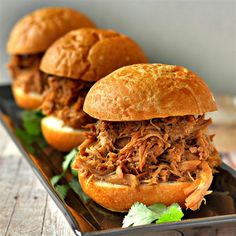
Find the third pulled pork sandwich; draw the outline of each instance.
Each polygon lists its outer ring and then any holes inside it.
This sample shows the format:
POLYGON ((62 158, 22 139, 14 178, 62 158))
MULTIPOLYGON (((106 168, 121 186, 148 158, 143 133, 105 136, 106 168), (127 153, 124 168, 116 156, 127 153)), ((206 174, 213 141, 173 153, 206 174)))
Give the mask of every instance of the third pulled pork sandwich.
POLYGON ((9 69, 13 78, 13 85, 12 89, 16 101, 19 106, 26 109, 33 109, 38 108, 42 101, 42 94, 44 90, 44 78, 43 73, 39 71, 39 67, 42 56, 48 47, 57 39, 73 29, 84 27, 95 27, 94 23, 84 15, 79 12, 69 8, 57 7, 50 7, 48 8, 43 8, 35 11, 25 16, 16 24, 11 32, 7 45, 7 50, 11 57, 9 64, 9 69))
POLYGON ((213 136, 208 134, 207 128, 211 123, 211 119, 204 119, 204 113, 216 110, 216 104, 211 92, 205 83, 199 76, 185 68, 180 66, 157 64, 140 64, 124 67, 119 69, 97 82, 89 91, 84 102, 84 111, 92 117, 98 119, 92 131, 84 142, 79 146, 79 153, 73 167, 78 170, 80 183, 84 192, 99 204, 108 209, 120 212, 127 211, 136 202, 141 202, 147 205, 155 203, 163 203, 167 205, 178 203, 183 207, 198 210, 205 196, 210 193, 209 188, 217 168, 221 163, 220 157, 212 142, 213 136))
POLYGON ((48 76, 47 81, 48 86, 45 92, 44 99, 41 107, 43 112, 46 116, 42 121, 42 132, 48 143, 58 150, 68 151, 77 146, 85 139, 86 127, 88 124, 94 122, 94 119, 84 113, 83 108, 84 99, 89 89, 94 82, 107 75, 113 71, 123 66, 138 63, 146 62, 147 60, 141 48, 132 40, 126 36, 114 31, 88 28, 76 30, 70 32, 55 42, 46 52, 41 62, 40 69, 48 76))

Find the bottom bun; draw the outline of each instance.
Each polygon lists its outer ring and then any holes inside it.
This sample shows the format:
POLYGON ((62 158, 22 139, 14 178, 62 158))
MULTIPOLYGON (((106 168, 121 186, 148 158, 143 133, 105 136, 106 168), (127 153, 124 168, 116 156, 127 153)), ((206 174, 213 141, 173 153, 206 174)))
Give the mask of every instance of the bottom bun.
POLYGON ((21 87, 17 86, 13 86, 12 89, 13 95, 18 106, 24 109, 30 109, 28 110, 37 109, 41 104, 43 99, 41 94, 35 93, 34 92, 26 93, 24 91, 21 87))
POLYGON ((41 127, 43 135, 48 143, 53 147, 58 150, 61 151, 69 151, 74 148, 76 147, 84 141, 86 137, 87 130, 83 129, 74 129, 68 126, 65 126, 63 121, 54 116, 47 116, 41 120, 41 127))
POLYGON ((166 205, 170 205, 173 203, 177 203, 185 208, 185 200, 189 194, 186 194, 184 190, 192 185, 192 182, 180 182, 166 183, 162 183, 155 185, 141 185, 135 188, 131 188, 130 186, 114 184, 102 181, 97 181, 92 178, 87 178, 84 174, 79 172, 79 180, 82 188, 85 193, 97 203, 107 209, 112 211, 119 212, 127 212, 135 202, 140 202, 148 206, 155 203, 162 203, 166 205))

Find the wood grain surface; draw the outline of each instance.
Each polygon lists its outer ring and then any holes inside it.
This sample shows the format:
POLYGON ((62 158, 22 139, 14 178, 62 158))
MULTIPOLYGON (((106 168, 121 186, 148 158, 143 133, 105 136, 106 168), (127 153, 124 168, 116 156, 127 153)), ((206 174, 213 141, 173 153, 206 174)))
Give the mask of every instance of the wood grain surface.
MULTIPOLYGON (((39 235, 48 236, 54 235, 63 236, 70 236, 74 235, 65 218, 37 179, 33 172, 22 156, 1 125, 0 126, 0 205, 0 236, 6 235, 17 236, 35 236, 39 235)), ((215 139, 215 144, 219 150, 225 153, 224 157, 225 162, 236 168, 236 106, 232 97, 225 96, 216 98, 219 108, 219 112, 211 114, 215 122, 211 128, 210 132, 216 134, 215 139)), ((220 235, 234 235, 232 234, 223 232, 223 229, 220 235)))
POLYGON ((74 235, 66 220, 46 191, 40 183, 29 166, 19 153, 19 151, 15 145, 10 139, 1 125, 0 126, 0 192, 1 190, 0 199, 0 235, 23 236, 51 235, 66 236, 74 235))

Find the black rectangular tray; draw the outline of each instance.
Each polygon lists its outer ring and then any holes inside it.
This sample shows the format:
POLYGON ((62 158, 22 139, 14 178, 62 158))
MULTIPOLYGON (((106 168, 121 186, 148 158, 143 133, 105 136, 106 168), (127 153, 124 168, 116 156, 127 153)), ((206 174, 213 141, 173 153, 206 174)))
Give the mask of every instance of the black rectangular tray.
POLYGON ((81 194, 77 194, 70 189, 68 195, 63 202, 53 187, 50 182, 52 176, 62 173, 61 164, 63 160, 64 153, 59 152, 50 147, 43 148, 36 144, 32 144, 32 149, 37 150, 34 154, 30 154, 15 134, 15 129, 22 127, 21 116, 22 110, 16 106, 9 85, 0 86, 0 118, 1 122, 14 142, 18 147, 23 156, 32 168, 35 174, 64 215, 72 228, 76 235, 160 235, 164 236, 193 235, 236 235, 236 171, 223 163, 219 173, 215 175, 211 188, 215 192, 206 197, 207 204, 202 206, 200 210, 194 212, 186 211, 184 220, 180 222, 160 224, 161 225, 153 224, 142 226, 122 229, 121 225, 124 215, 118 213, 114 213, 104 209, 91 200, 85 200, 81 194))

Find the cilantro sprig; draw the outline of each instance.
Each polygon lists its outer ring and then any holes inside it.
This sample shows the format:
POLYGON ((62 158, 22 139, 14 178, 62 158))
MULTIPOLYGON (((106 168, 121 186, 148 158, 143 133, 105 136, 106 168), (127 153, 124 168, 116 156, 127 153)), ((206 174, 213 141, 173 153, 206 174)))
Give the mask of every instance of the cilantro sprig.
MULTIPOLYGON (((42 134, 41 127, 41 121, 44 116, 41 111, 37 110, 31 111, 23 111, 21 115, 22 121, 22 128, 16 128, 15 133, 22 143, 27 150, 28 151, 33 154, 37 154, 38 150, 36 144, 43 148, 47 146, 47 144, 42 134)), ((68 193, 69 189, 73 189, 74 191, 81 196, 82 200, 86 202, 89 198, 83 192, 79 183, 78 178, 78 172, 71 167, 75 159, 75 156, 78 154, 79 150, 75 148, 68 154, 64 158, 62 165, 62 173, 51 178, 51 183, 59 195, 61 199, 65 199, 68 193), (69 173, 73 176, 69 180, 65 181, 65 179, 69 179, 65 175, 69 173), (61 180, 64 178, 64 181, 61 180)))
POLYGON ((166 208, 167 209, 163 211, 159 218, 156 222, 158 224, 168 222, 174 222, 181 221, 181 220, 184 215, 181 208, 177 203, 173 203, 173 204, 166 208))
POLYGON ((83 201, 86 202, 88 201, 89 197, 83 193, 82 189, 78 180, 78 172, 72 168, 72 166, 76 156, 79 152, 80 151, 76 148, 64 157, 64 160, 62 164, 62 168, 63 172, 60 174, 52 177, 51 179, 51 183, 59 195, 63 200, 65 199, 68 193, 69 189, 71 189, 80 196, 83 201), (68 172, 72 174, 72 178, 67 182, 69 183, 63 184, 61 183, 63 178, 66 178, 66 175, 68 172))
POLYGON ((123 221, 123 228, 133 226, 137 226, 142 225, 149 224, 155 221, 158 224, 168 222, 173 222, 180 221, 181 219, 184 215, 180 206, 176 203, 174 203, 168 207, 163 204, 159 203, 154 204, 148 207, 145 205, 141 203, 137 202, 131 208, 128 213, 125 217, 123 221))
POLYGON ((43 148, 47 146, 47 144, 42 134, 41 129, 41 119, 45 116, 39 110, 35 110, 33 111, 23 111, 21 116, 22 120, 22 128, 16 128, 15 133, 16 135, 21 141, 24 146, 30 153, 35 154, 37 153, 37 148, 34 147, 34 144, 36 144, 43 148))
MULTIPOLYGON (((63 200, 66 198, 68 191, 71 187, 69 183, 65 184, 61 184, 61 180, 64 178, 65 178, 66 173, 69 169, 72 173, 72 165, 76 155, 77 155, 78 151, 79 150, 75 148, 68 154, 64 157, 64 160, 62 164, 62 168, 63 172, 60 174, 52 177, 51 179, 51 183, 59 195, 63 200)), ((74 172, 73 172, 75 176, 78 173, 74 172)))
POLYGON ((27 133, 33 136, 37 136, 41 134, 41 120, 44 116, 41 111, 37 110, 33 110, 35 111, 24 111, 22 114, 22 118, 23 126, 27 133))

